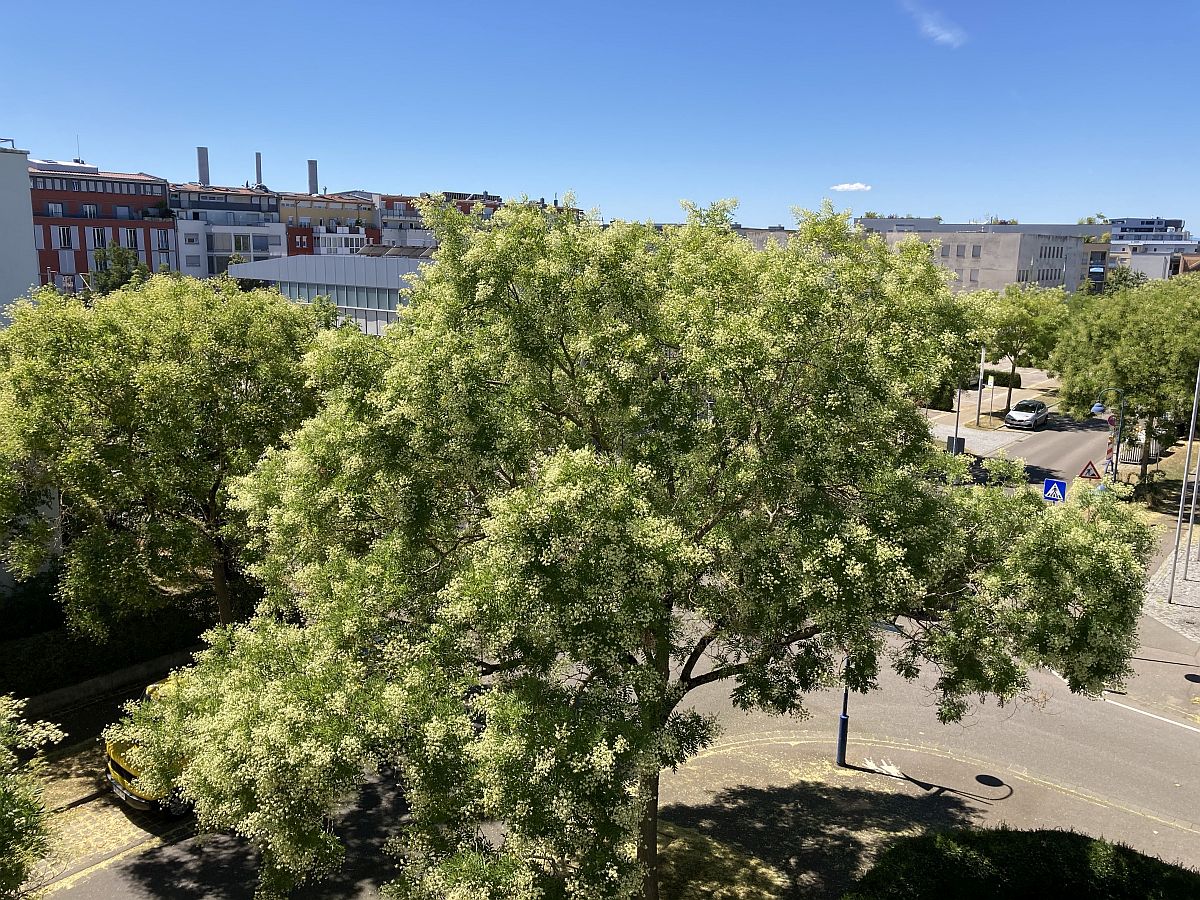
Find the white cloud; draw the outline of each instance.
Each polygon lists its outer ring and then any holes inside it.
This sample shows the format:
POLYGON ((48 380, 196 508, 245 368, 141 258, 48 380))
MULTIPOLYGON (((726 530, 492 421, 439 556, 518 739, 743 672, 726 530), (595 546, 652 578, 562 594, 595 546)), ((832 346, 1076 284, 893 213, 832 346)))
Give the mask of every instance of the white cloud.
POLYGON ((838 192, 846 192, 869 191, 873 188, 871 185, 860 182, 842 183, 831 186, 829 189, 838 192))
POLYGON ((964 30, 943 18, 940 13, 926 8, 911 0, 902 0, 901 5, 917 24, 922 35, 938 44, 956 49, 966 42, 968 36, 964 30))

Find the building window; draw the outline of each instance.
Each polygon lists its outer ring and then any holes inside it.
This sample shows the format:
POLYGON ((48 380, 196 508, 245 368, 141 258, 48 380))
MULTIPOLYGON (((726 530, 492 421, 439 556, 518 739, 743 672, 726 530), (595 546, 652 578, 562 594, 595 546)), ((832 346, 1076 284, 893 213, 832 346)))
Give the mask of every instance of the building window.
POLYGON ((233 237, 233 251, 239 253, 249 253, 251 249, 250 235, 242 234, 235 234, 233 237))
POLYGON ((194 233, 188 233, 184 235, 184 240, 186 244, 199 244, 199 236, 194 233))
POLYGON ((973 268, 969 270, 969 281, 973 283, 978 283, 979 279, 979 269, 973 268))
POLYGON ((131 228, 122 228, 123 245, 127 248, 135 250, 139 249, 138 244, 138 233, 137 229, 131 228))
POLYGON ((160 270, 170 268, 170 252, 159 251, 157 255, 158 262, 156 267, 160 270))
POLYGON ((57 203, 52 202, 47 204, 47 215, 51 217, 63 217, 63 205, 61 202, 57 203))
POLYGON ((100 227, 92 228, 93 247, 97 249, 102 249, 106 247, 106 233, 104 228, 100 227))
POLYGON ((73 247, 72 233, 73 229, 69 226, 59 226, 59 244, 61 248, 70 249, 73 247))
POLYGON ((185 265, 190 268, 200 268, 201 264, 201 257, 198 255, 189 255, 185 257, 185 265))
POLYGON ((958 244, 956 247, 956 257, 961 258, 965 257, 966 245, 964 244, 958 244))
POLYGON ((115 206, 115 214, 117 219, 130 219, 130 206, 115 206))
POLYGON ((98 206, 95 204, 86 203, 82 205, 82 215, 86 218, 98 218, 98 206))
POLYGON ((170 248, 169 231, 165 229, 156 229, 157 241, 157 248, 160 250, 169 250, 170 248))
POLYGON ((981 245, 972 245, 971 257, 977 259, 981 257, 981 245))

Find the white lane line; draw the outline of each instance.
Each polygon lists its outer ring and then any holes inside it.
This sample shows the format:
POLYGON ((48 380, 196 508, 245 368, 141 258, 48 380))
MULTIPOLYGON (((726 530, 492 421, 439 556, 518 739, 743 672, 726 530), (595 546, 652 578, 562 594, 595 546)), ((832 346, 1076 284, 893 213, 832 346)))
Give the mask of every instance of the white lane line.
POLYGON ((1111 699, 1107 695, 1107 693, 1102 693, 1102 699, 1103 701, 1134 712, 1193 732, 1200 733, 1200 728, 1189 725, 1130 706, 1111 699))

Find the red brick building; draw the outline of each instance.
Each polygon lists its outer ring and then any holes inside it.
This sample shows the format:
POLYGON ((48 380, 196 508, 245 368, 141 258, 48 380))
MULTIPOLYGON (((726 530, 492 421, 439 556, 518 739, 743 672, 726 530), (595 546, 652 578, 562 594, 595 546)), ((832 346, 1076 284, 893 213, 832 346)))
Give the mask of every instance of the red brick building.
POLYGON ((68 162, 30 160, 29 171, 35 242, 40 282, 69 290, 80 290, 96 265, 94 250, 118 244, 136 251, 140 260, 152 271, 178 268, 174 221, 168 207, 169 187, 166 180, 142 173, 106 172, 80 161, 68 162))

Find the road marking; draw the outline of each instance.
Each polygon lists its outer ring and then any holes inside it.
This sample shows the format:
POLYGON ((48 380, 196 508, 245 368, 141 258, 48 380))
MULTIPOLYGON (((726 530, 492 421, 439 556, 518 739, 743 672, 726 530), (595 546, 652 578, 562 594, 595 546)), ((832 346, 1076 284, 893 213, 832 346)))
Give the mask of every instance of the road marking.
MULTIPOLYGON (((1058 783, 1029 773, 1027 769, 948 751, 941 748, 891 739, 861 736, 853 739, 855 744, 861 746, 885 747, 936 756, 984 768, 1001 768, 1016 778, 1101 807, 1129 814, 1168 827, 1200 836, 1200 825, 1180 820, 1172 820, 1081 789, 1058 783)), ((750 736, 724 744, 717 744, 690 757, 685 764, 707 757, 749 747, 769 745, 833 744, 831 736, 816 738, 791 736, 786 733, 766 734, 759 736, 750 736)))
POLYGON ((1144 710, 1115 701, 1106 696, 1108 692, 1102 692, 1102 699, 1106 702, 1119 707, 1193 732, 1200 733, 1200 728, 1179 722, 1144 710))

